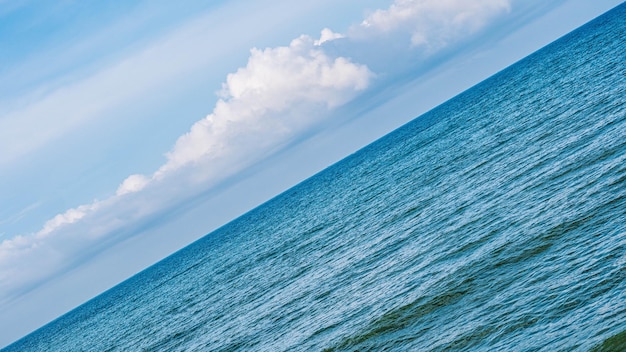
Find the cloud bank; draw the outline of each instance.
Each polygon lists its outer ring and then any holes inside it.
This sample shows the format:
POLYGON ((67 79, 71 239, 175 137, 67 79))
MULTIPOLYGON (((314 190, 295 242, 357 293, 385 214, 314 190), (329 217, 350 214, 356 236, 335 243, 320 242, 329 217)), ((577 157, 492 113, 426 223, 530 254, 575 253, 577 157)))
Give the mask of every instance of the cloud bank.
MULTIPOLYGON (((505 0, 396 0, 389 8, 375 11, 345 33, 335 33, 329 29, 323 29, 318 39, 303 35, 293 40, 289 45, 263 49, 252 48, 247 65, 228 75, 219 92, 219 99, 210 114, 193 125, 188 132, 178 138, 171 150, 165 154, 166 162, 151 175, 132 174, 122 182, 112 197, 70 209, 48 220, 38 233, 16 236, 0 243, 0 292, 7 293, 0 300, 7 299, 28 287, 75 264, 81 253, 123 233, 123 229, 184 199, 212 187, 220 181, 277 151, 312 127, 330 118, 332 110, 348 102, 375 84, 377 74, 365 63, 369 58, 351 50, 353 43, 364 43, 374 51, 379 47, 387 48, 384 42, 391 37, 406 41, 399 46, 401 52, 386 53, 391 56, 417 50, 433 53, 484 29, 495 19, 510 11, 510 2, 505 0)), ((391 68, 396 64, 392 61, 385 64, 391 68)))

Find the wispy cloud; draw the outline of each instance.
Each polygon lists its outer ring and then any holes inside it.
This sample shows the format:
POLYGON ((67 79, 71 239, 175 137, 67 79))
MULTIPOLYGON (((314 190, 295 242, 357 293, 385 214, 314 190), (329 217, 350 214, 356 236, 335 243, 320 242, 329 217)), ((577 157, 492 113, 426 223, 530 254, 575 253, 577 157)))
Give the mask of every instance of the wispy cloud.
MULTIPOLYGON (((346 103, 376 83, 376 72, 366 65, 367 58, 351 50, 352 46, 344 43, 360 42, 376 48, 391 35, 408 40, 396 50, 425 50, 434 52, 484 28, 495 18, 511 10, 509 2, 502 0, 414 0, 396 0, 389 8, 372 13, 346 33, 337 33, 325 28, 318 39, 303 35, 293 40, 289 45, 263 49, 252 49, 246 66, 227 76, 212 112, 192 126, 190 130, 179 138, 166 156, 166 162, 150 175, 132 174, 120 184, 115 194, 107 199, 69 209, 51 219, 35 234, 17 236, 0 244, 0 288, 9 295, 68 266, 81 252, 123 232, 118 231, 175 203, 213 186, 218 182, 275 152, 316 125, 331 117, 332 110, 346 103)), ((170 68, 165 64, 158 77, 145 78, 157 70, 147 70, 141 57, 123 62, 82 84, 90 85, 89 92, 99 92, 108 99, 128 99, 156 84, 162 84, 181 70, 192 72, 205 64, 205 57, 181 58, 176 55, 180 45, 191 45, 188 38, 196 33, 193 26, 186 31, 173 33, 162 45, 144 51, 143 56, 158 55, 176 60, 188 60, 182 67, 170 68), (139 86, 123 87, 136 79, 124 75, 134 71, 141 77, 139 86)), ((77 126, 84 119, 104 111, 108 104, 80 107, 76 95, 61 91, 55 98, 19 114, 30 124, 41 126, 37 144, 56 137, 77 126), (59 109, 59 105, 68 105, 82 110, 74 111, 62 121, 46 122, 46 111, 59 109)), ((9 157, 18 157, 37 145, 32 142, 23 144, 17 139, 0 132, 0 148, 10 148, 9 157)), ((18 123, 11 120, 0 123, 18 123)), ((12 125, 12 131, 20 128, 12 125)))
MULTIPOLYGON (((91 120, 105 118, 107 113, 112 109, 128 103, 181 75, 197 70, 211 62, 212 50, 208 48, 197 49, 198 40, 206 31, 207 19, 201 18, 170 34, 155 44, 144 47, 142 51, 118 62, 85 79, 68 84, 45 95, 36 101, 6 112, 0 118, 0 155, 0 167, 5 166, 12 161, 48 144, 52 141, 70 133, 91 120), (193 55, 181 55, 181 53, 193 53, 193 55), (163 65, 164 61, 172 64, 163 65)), ((228 43, 218 43, 228 49, 228 43)))
POLYGON ((0 219, 0 224, 12 223, 16 222, 20 220, 26 216, 26 214, 37 208, 41 206, 43 202, 41 201, 37 201, 20 210, 20 211, 4 219, 0 219))

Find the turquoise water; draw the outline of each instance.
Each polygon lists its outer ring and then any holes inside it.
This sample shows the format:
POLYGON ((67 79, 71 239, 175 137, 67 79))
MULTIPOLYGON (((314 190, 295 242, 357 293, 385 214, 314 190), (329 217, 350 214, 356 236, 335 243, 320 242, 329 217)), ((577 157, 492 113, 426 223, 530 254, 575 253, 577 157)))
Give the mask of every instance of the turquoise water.
POLYGON ((590 351, 626 351, 626 40, 626 4, 621 6, 505 70, 229 224, 12 345, 3 351, 302 351, 590 351))

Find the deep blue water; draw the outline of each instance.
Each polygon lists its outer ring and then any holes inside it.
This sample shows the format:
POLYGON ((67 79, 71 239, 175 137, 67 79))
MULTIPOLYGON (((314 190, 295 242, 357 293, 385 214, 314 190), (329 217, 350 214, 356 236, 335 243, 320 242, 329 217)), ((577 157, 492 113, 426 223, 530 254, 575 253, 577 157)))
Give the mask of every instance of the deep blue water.
POLYGON ((9 351, 249 351, 385 351, 551 351, 626 350, 626 73, 626 4, 617 8, 379 140, 5 349, 9 351))

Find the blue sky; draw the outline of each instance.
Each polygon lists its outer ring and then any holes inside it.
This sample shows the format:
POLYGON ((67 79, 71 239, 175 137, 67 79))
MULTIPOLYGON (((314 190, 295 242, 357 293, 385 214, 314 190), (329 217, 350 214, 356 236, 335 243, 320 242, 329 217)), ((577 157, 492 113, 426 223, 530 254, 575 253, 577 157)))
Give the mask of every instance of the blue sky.
POLYGON ((0 346, 11 342, 250 209, 589 20, 617 5, 621 1, 421 0, 349 0, 339 3, 326 0, 304 3, 275 0, 215 2, 188 1, 183 4, 166 1, 0 1, 0 282, 0 346))

